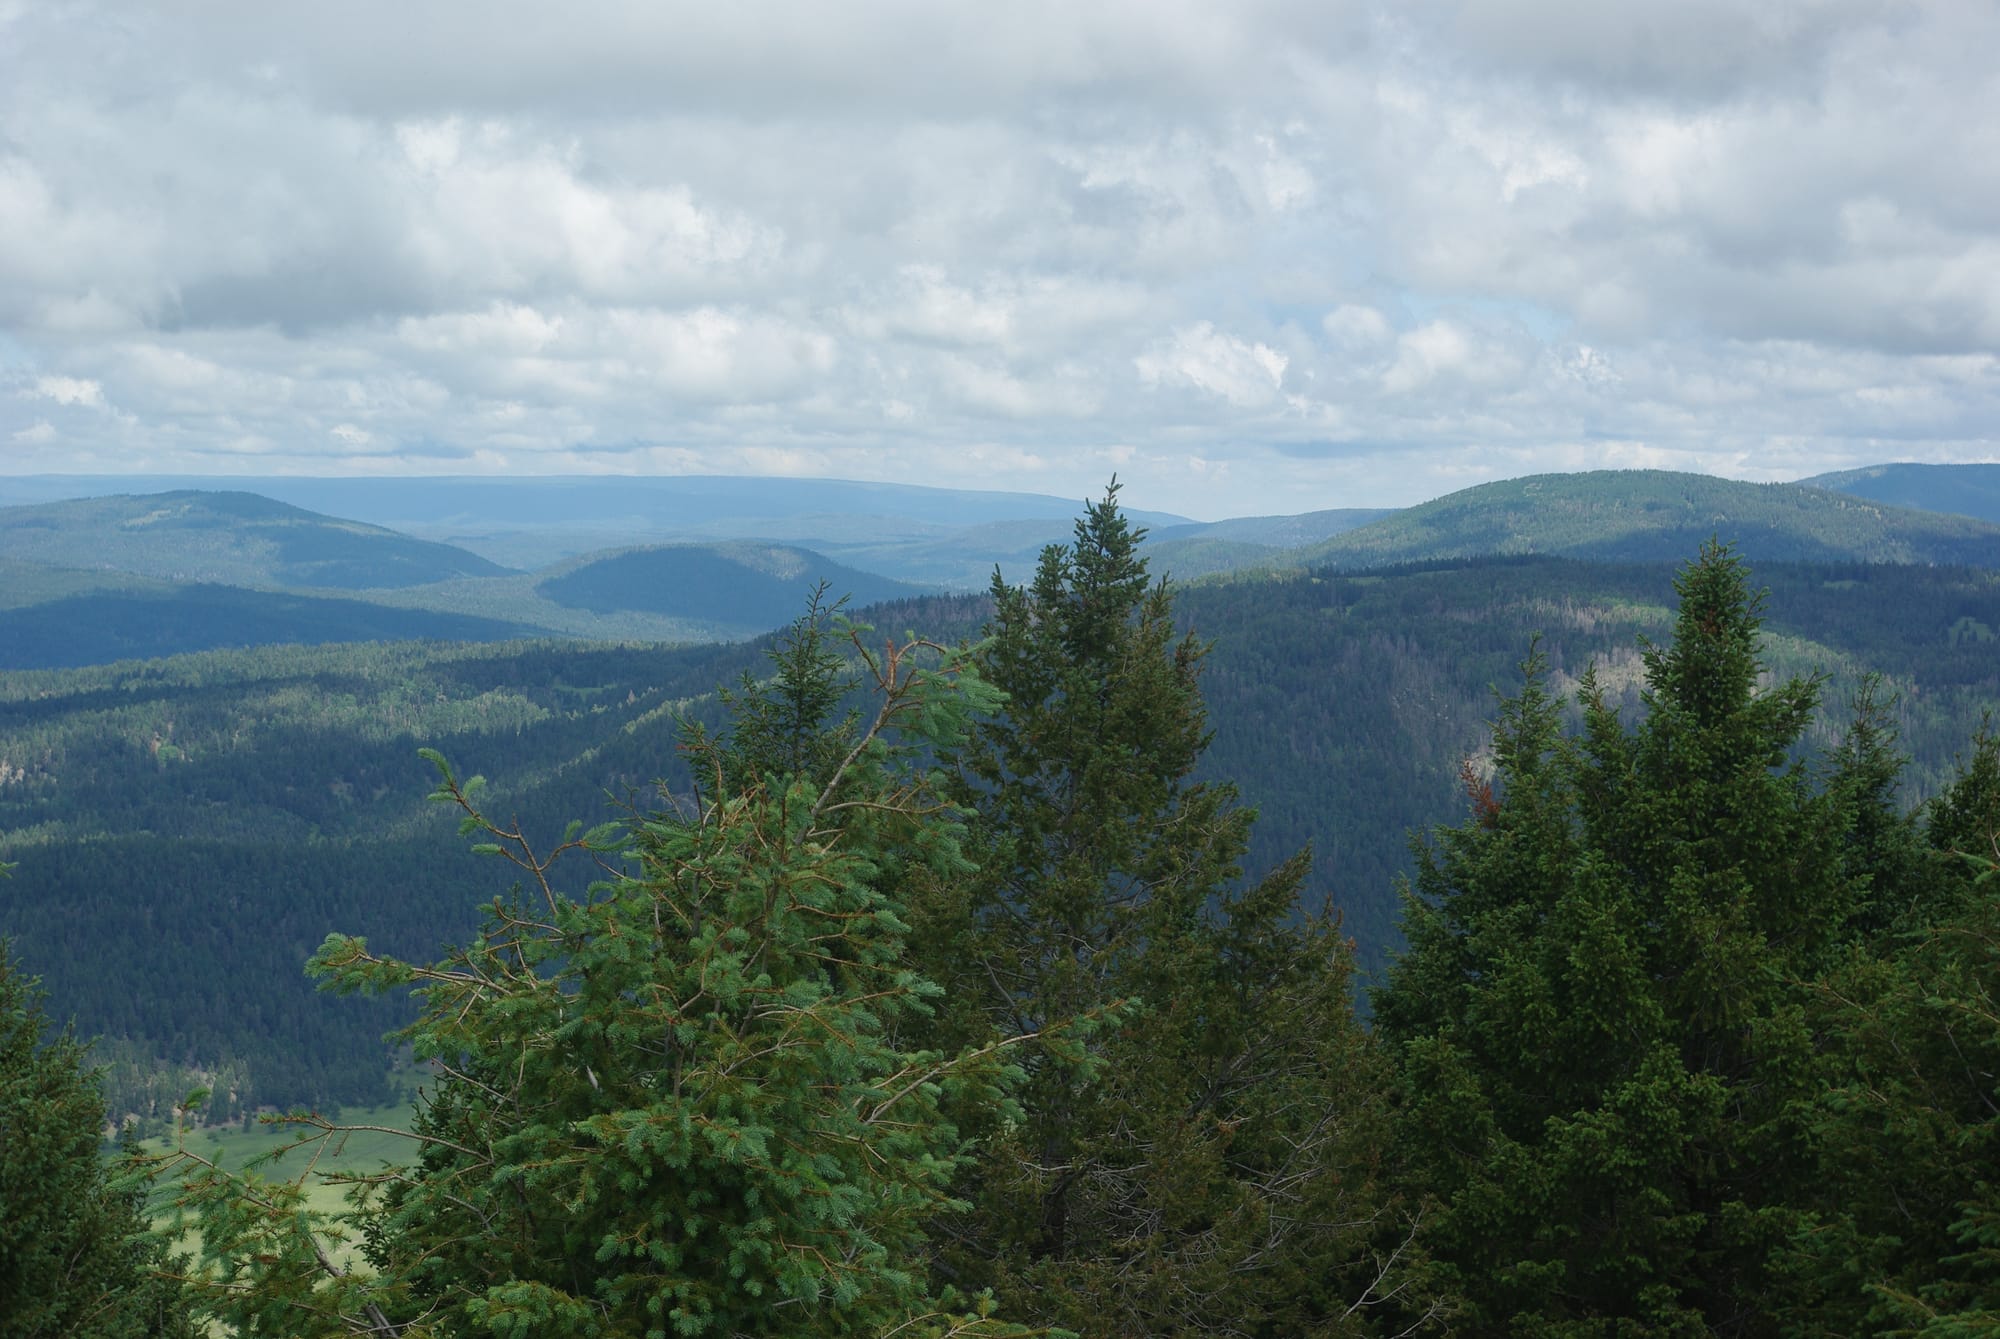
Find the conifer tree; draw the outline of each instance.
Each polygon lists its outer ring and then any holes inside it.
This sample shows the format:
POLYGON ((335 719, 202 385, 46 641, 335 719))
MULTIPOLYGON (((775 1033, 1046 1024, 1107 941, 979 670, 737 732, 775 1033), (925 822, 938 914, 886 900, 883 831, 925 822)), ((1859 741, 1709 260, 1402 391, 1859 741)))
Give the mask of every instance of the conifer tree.
POLYGON ((1975 872, 2000 861, 2000 737, 1989 720, 1974 740, 1971 755, 1963 759, 1952 782, 1924 808, 1924 837, 1932 850, 1947 858, 1944 869, 1959 876, 1955 881, 1961 891, 1971 882, 1975 872))
POLYGON ((839 646, 829 636, 831 621, 839 615, 845 599, 829 602, 824 581, 811 592, 806 610, 765 653, 773 672, 760 682, 746 672, 738 686, 719 695, 730 714, 724 746, 716 754, 723 768, 722 784, 733 791, 746 791, 783 777, 804 778, 815 784, 824 784, 855 742, 860 719, 857 708, 842 709, 842 702, 858 687, 839 646))
POLYGON ((1899 791, 1907 759, 1899 747, 1892 711, 1895 704, 1879 674, 1866 674, 1853 702, 1847 732, 1832 753, 1828 791, 1843 824, 1840 858, 1855 895, 1846 938, 1872 944, 1893 931, 1913 929, 1927 919, 1951 873, 1925 841, 1918 814, 1903 807, 1899 791))
POLYGON ((926 969, 947 987, 946 1037, 966 1045, 1140 1002, 1086 1048, 1028 1047, 1019 1119, 998 1123, 964 1187, 972 1206, 939 1256, 941 1275, 992 1286, 1024 1315, 1091 1335, 1365 1333, 1381 1314, 1417 1300, 1417 1262, 1377 1175, 1385 1128, 1384 1071, 1351 1009, 1349 947, 1326 918, 1299 914, 1305 855, 1244 887, 1240 868, 1253 818, 1230 787, 1195 777, 1209 735, 1198 685, 1206 644, 1176 629, 1168 586, 1149 579, 1136 532, 1117 508, 1115 484, 1076 524, 1074 544, 1047 548, 1027 588, 993 580, 994 614, 977 663, 1008 701, 952 754, 976 873, 929 899, 913 897, 926 969))
POLYGON ((1495 777, 1465 825, 1435 834, 1405 907, 1409 946, 1376 1002, 1379 1027, 1401 1063, 1405 1146, 1444 1208, 1429 1239, 1464 1292, 1475 1329, 1553 1334, 1773 1333, 1776 1279, 1767 1264, 1802 1221, 1788 1200, 1797 1166, 1793 1103, 1811 1085, 1812 1044, 1801 1020, 1802 982, 1843 941, 1860 900, 1840 856, 1841 813, 1789 757, 1817 701, 1817 684, 1799 679, 1759 689, 1759 598, 1734 554, 1711 544, 1681 575, 1673 643, 1645 651, 1644 718, 1628 728, 1585 675, 1582 736, 1566 740, 1537 656, 1494 726, 1495 777))
POLYGON ((84 1067, 84 1050, 66 1030, 51 1036, 37 984, 22 972, 7 941, 0 940, 0 1331, 12 1339, 188 1339, 193 1333, 175 1287, 152 1271, 162 1261, 142 1212, 141 1188, 129 1175, 118 1176, 101 1155, 106 1115, 94 1078, 84 1067))
POLYGON ((1889 935, 1858 944, 1815 992, 1812 1022, 1828 1056, 1826 1087, 1814 1103, 1812 1230, 1798 1234, 1787 1263, 1805 1287, 1796 1327, 1800 1332, 1921 1334, 1936 1339, 2000 1333, 2000 1203, 1991 1169, 2000 1163, 2000 1121, 1993 1076, 2000 1071, 2000 769, 2000 739, 1984 730, 1951 783, 1926 808, 1926 837, 1938 859, 1931 868, 1932 893, 1889 935))
MULTIPOLYGON (((546 855, 480 810, 477 785, 444 769, 438 798, 462 810, 465 830, 519 866, 527 894, 493 904, 481 936, 431 967, 377 957, 360 938, 331 936, 312 964, 338 990, 416 986, 423 1012, 404 1038, 440 1072, 417 1121, 417 1158, 386 1175, 357 1213, 307 1233, 297 1183, 246 1182, 205 1168, 183 1192, 200 1228, 209 1314, 248 1333, 534 1336, 1004 1335, 1024 1332, 993 1319, 990 1302, 931 1291, 923 1272, 926 1225, 944 1209, 966 1145, 944 1107, 1008 1111, 1005 1040, 952 1055, 900 1046, 896 1029, 936 993, 905 961, 901 909, 880 889, 881 841, 892 831, 906 859, 946 880, 965 874, 953 810, 939 800, 911 741, 946 742, 990 696, 935 648, 909 643, 870 654, 856 632, 850 644, 876 689, 877 712, 824 771, 817 751, 731 752, 694 730, 688 740, 698 793, 641 820, 622 843, 608 829, 569 834, 564 846, 622 862, 581 900, 557 891, 546 855), (358 1234, 368 1268, 345 1269, 334 1233, 358 1234)), ((825 668, 817 618, 796 627, 772 695, 812 689, 785 677, 825 668)))

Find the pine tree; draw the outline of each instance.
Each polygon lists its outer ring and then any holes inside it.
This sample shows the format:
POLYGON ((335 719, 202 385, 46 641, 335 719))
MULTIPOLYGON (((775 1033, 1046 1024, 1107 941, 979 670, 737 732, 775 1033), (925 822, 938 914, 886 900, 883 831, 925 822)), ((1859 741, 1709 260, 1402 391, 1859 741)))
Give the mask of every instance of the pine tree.
POLYGON ((193 1334, 174 1285, 153 1271, 163 1260, 143 1215, 140 1188, 129 1176, 115 1176, 100 1152, 106 1115, 94 1078, 84 1067, 84 1050, 66 1030, 51 1036, 38 987, 16 964, 9 943, 0 940, 0 1332, 21 1339, 182 1339, 193 1334))
POLYGON ((1736 556, 1712 544, 1680 575, 1674 642, 1645 651, 1644 719, 1628 729, 1585 675, 1582 735, 1567 740, 1537 656, 1494 727, 1495 778, 1478 784, 1472 817, 1425 848, 1405 915, 1409 946, 1375 1003, 1381 1032, 1399 1054, 1407 1150, 1445 1206, 1429 1239, 1464 1291, 1475 1328, 1555 1334, 1772 1333, 1772 1258, 1801 1221, 1789 1200, 1801 1136, 1788 1113, 1812 1084, 1813 1045, 1801 1019, 1802 979, 1843 943, 1861 898, 1840 857, 1841 812, 1789 757, 1817 701, 1817 684, 1799 679, 1758 689, 1760 605, 1736 556))
MULTIPOLYGON (((300 1234, 297 1187, 200 1174, 185 1192, 201 1230, 211 1315, 249 1332, 536 1335, 998 1335, 1023 1333, 992 1318, 990 1303, 931 1291, 922 1271, 927 1224, 945 1209, 967 1142, 942 1112, 948 1106, 1009 1112, 1004 1042, 949 1055, 899 1046, 898 1027, 937 992, 906 964, 901 910, 878 884, 885 833, 941 881, 965 875, 953 811, 935 799, 919 753, 891 740, 946 742, 987 698, 976 679, 917 643, 868 654, 856 632, 851 644, 877 692, 878 711, 826 771, 812 748, 795 770, 764 749, 731 751, 693 730, 688 738, 698 793, 640 821, 622 844, 607 830, 569 834, 565 846, 624 863, 582 900, 556 891, 547 856, 479 810, 478 787, 444 769, 439 798, 463 811, 465 829, 521 868, 527 895, 492 906, 483 934, 433 967, 377 958, 360 939, 332 936, 313 963, 337 990, 416 986, 423 1012, 404 1037, 441 1075, 419 1115, 417 1160, 390 1175, 344 1227, 360 1236, 369 1269, 347 1272, 330 1230, 300 1234)), ((770 698, 811 689, 786 677, 824 667, 818 619, 797 627, 770 698)))
POLYGON ((942 1276, 994 1286, 1022 1314, 1092 1335, 1363 1333, 1399 1288, 1414 1299, 1415 1253, 1392 1257, 1407 1228, 1377 1180, 1385 1125, 1383 1070, 1351 1007, 1349 947, 1327 918, 1298 914, 1304 855, 1245 887, 1240 869, 1253 817, 1230 788, 1194 775, 1209 736, 1198 686, 1206 645, 1175 627, 1169 588, 1149 579, 1136 532, 1117 508, 1115 484, 1077 523, 1074 544, 1047 548, 1029 587, 993 582, 994 615, 977 657, 983 674, 1008 700, 951 755, 977 873, 927 899, 913 895, 927 970, 946 986, 949 1013, 940 1026, 955 1045, 1043 1030, 1050 1022, 1124 1011, 1087 1046, 1043 1044, 1026 1049, 1020 1118, 998 1123, 963 1192, 973 1203, 939 1257, 942 1276))

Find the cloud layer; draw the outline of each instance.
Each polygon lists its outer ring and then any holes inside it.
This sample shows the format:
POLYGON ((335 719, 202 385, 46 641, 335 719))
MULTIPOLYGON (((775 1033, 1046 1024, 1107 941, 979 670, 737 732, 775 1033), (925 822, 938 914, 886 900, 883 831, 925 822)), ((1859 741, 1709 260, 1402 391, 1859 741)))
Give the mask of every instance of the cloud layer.
POLYGON ((222 0, 170 6, 0 3, 0 472, 800 472, 1082 494, 1117 468, 1133 502, 1201 515, 1405 503, 1490 477, 1604 465, 1652 465, 1772 479, 1888 459, 1980 459, 2000 455, 2000 14, 1992 5, 1814 0, 1613 5, 1575 0, 961 5, 888 1, 714 5, 351 4, 306 10, 222 0))

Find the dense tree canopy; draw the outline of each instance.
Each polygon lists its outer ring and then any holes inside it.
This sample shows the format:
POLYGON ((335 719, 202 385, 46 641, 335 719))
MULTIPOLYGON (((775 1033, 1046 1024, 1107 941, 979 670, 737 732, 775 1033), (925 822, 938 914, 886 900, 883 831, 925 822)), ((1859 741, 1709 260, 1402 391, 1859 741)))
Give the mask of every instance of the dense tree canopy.
POLYGON ((1981 734, 1955 781, 1927 807, 1925 897, 1902 903, 1894 932, 1859 945, 1817 985, 1810 1014, 1825 1054, 1822 1087, 1812 1105, 1815 1178, 1803 1201, 1814 1229, 1797 1237, 1787 1263, 1804 1284, 1796 1321, 1820 1333, 1910 1333, 1941 1339, 2000 1333, 2000 1205, 1992 1175, 2000 1150, 2000 913, 2000 738, 1981 734))
POLYGON ((1672 644, 1646 651, 1642 719, 1628 728, 1585 675, 1583 735, 1565 739, 1538 660, 1496 723, 1491 781, 1469 772, 1474 814, 1425 853, 1407 913, 1411 947, 1376 1000, 1377 1020, 1403 1064, 1404 1145, 1422 1183, 1446 1204, 1433 1238, 1481 1327, 1595 1335, 1608 1320, 1626 1334, 1763 1333, 1771 1283, 1764 1261, 1797 1224, 1785 1202, 1789 1104, 1811 1048, 1799 1025, 1800 982, 1840 940, 1857 902, 1834 843, 1841 816, 1789 755, 1815 706, 1816 684, 1795 679, 1758 691, 1759 605, 1740 560, 1712 545, 1683 575, 1672 644))

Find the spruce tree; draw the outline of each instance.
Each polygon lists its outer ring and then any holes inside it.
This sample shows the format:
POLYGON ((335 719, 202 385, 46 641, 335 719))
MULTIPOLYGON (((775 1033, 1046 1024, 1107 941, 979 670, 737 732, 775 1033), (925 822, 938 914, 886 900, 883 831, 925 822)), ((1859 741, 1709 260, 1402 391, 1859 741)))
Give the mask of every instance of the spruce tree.
POLYGON ((1019 1118, 997 1123, 962 1191, 972 1205, 939 1255, 940 1275, 992 1286, 1024 1315, 1091 1335, 1365 1333, 1397 1293, 1415 1300, 1417 1263, 1404 1222, 1379 1185, 1385 1071, 1350 1008, 1350 948, 1329 919, 1300 912, 1305 855, 1246 885, 1240 874, 1252 819, 1230 786, 1196 778, 1209 733, 1198 686, 1207 645, 1175 627, 1170 589, 1148 575, 1136 532, 1117 507, 1116 484, 1078 520, 1072 545, 1047 548, 1026 588, 993 580, 994 615, 977 655, 982 674, 1007 700, 950 755, 976 873, 913 901, 925 967, 947 987, 943 1036, 964 1045, 1119 1010, 1090 1042, 1028 1046, 1019 1118))
POLYGON ((1852 704, 1847 732, 1832 753, 1827 789, 1844 827, 1839 853, 1855 896, 1845 938, 1867 944, 1877 943, 1887 934, 1919 927, 1932 913, 1950 872, 1926 842, 1919 814, 1904 807, 1900 792, 1907 758, 1900 749, 1893 711, 1896 704, 1880 674, 1866 674, 1852 704))
POLYGON ((164 1261, 143 1214, 142 1187, 128 1175, 120 1176, 101 1154, 106 1115, 94 1076, 84 1067, 84 1049, 66 1030, 51 1035, 37 983, 20 970, 9 943, 0 939, 0 1332, 12 1339, 183 1339, 193 1334, 176 1288, 154 1269, 164 1261))
POLYGON ((1926 838, 1934 854, 1930 891, 1890 933, 1857 945, 1815 991, 1812 1020, 1827 1055, 1827 1085, 1813 1104, 1812 1230, 1797 1234, 1787 1264, 1804 1286, 1798 1332, 1919 1334, 1939 1339, 2000 1333, 2000 1199, 1991 1170, 2000 1158, 2000 1112, 1996 1112, 1994 1075, 2000 1072, 2000 766, 2000 739, 1983 730, 1953 780, 1925 809, 1926 838))
POLYGON ((1643 719, 1628 728, 1586 674, 1581 736, 1567 739, 1539 657, 1530 659, 1522 691, 1504 703, 1494 730, 1495 776, 1473 779, 1473 815, 1423 849, 1405 920, 1409 946, 1376 999, 1378 1024, 1401 1064, 1405 1144, 1424 1186, 1445 1203, 1429 1240, 1464 1292, 1475 1329, 1553 1334, 1774 1333, 1772 1260, 1802 1221, 1789 1199, 1800 1154, 1794 1104, 1812 1086, 1812 1041, 1802 1022, 1803 981, 1844 941, 1861 900, 1841 857, 1842 814, 1790 756, 1817 701, 1817 684, 1799 679, 1759 688, 1760 598, 1734 554, 1712 544, 1676 580, 1680 603, 1672 644, 1646 650, 1643 719))
MULTIPOLYGON (((901 908, 881 888, 884 841, 942 880, 965 874, 953 811, 937 799, 917 743, 947 742, 986 697, 977 680, 920 643, 869 654, 857 632, 850 644, 876 691, 877 711, 824 770, 821 750, 766 749, 755 730, 736 753, 694 730, 687 738, 697 791, 638 821, 627 837, 572 831, 564 845, 614 863, 614 874, 578 899, 557 890, 549 856, 480 810, 477 786, 444 769, 438 797, 463 812, 465 830, 520 867, 526 894, 494 903, 480 937, 429 967, 378 957, 359 938, 332 936, 312 964, 338 990, 416 987, 423 1011, 403 1036, 439 1072, 417 1119, 415 1160, 383 1176, 357 1212, 313 1227, 297 1187, 199 1171, 183 1192, 201 1234, 209 1314, 248 1332, 522 1336, 999 1335, 1023 1333, 992 1318, 990 1303, 930 1289, 923 1270, 927 1225, 944 1210, 967 1144, 945 1107, 1009 1112, 1005 1040, 950 1055, 898 1043, 905 1018, 927 1008, 937 989, 907 965, 901 908), (346 1268, 335 1234, 357 1237, 368 1267, 346 1268)), ((780 704, 826 665, 820 624, 795 627, 777 683, 746 690, 780 704)))

